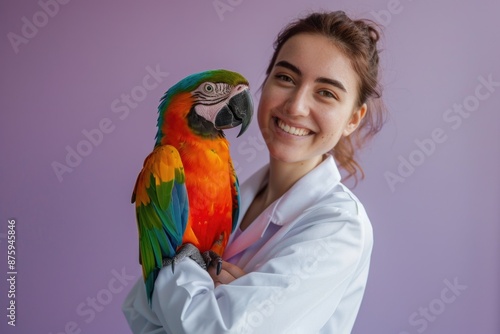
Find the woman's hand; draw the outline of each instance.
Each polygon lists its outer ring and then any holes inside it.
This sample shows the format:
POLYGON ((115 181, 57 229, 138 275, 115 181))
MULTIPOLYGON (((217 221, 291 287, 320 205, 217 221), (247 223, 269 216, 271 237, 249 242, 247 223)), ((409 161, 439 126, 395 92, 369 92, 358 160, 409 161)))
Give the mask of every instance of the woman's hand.
POLYGON ((224 261, 222 263, 222 269, 219 275, 216 274, 216 266, 210 266, 208 270, 209 273, 214 282, 214 286, 216 287, 222 284, 227 284, 242 276, 246 274, 242 269, 228 262, 224 261))

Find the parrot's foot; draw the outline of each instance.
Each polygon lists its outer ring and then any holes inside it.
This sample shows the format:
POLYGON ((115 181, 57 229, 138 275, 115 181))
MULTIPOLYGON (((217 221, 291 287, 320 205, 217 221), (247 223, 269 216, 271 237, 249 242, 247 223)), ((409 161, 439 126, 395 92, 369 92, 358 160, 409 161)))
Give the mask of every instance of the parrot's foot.
POLYGON ((215 252, 211 250, 210 250, 203 253, 202 252, 202 256, 206 264, 207 269, 208 268, 212 265, 216 265, 216 274, 219 275, 221 271, 222 267, 222 258, 215 252))
POLYGON ((164 267, 172 264, 172 271, 174 273, 175 265, 185 258, 188 257, 192 259, 197 263, 204 269, 207 269, 206 263, 204 258, 199 251, 193 244, 187 243, 182 246, 177 252, 175 256, 171 258, 163 258, 162 263, 164 267))

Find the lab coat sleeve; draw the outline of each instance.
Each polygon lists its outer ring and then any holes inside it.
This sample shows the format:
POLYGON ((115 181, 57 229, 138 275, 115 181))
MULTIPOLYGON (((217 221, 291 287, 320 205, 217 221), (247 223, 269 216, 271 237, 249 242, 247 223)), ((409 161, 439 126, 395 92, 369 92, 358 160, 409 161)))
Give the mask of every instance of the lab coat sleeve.
POLYGON ((273 240, 272 248, 260 250, 256 257, 263 258, 252 271, 229 284, 218 286, 215 290, 210 275, 189 258, 175 266, 175 274, 169 266, 162 269, 156 281, 151 310, 148 305, 142 282, 138 282, 127 297, 123 307, 124 312, 134 333, 314 333, 320 330, 333 313, 337 312, 338 328, 342 328, 346 322, 352 325, 361 301, 358 297, 364 290, 372 242, 371 225, 363 219, 344 210, 325 206, 303 215, 301 222, 273 240), (343 306, 339 311, 338 306, 342 300, 343 306))

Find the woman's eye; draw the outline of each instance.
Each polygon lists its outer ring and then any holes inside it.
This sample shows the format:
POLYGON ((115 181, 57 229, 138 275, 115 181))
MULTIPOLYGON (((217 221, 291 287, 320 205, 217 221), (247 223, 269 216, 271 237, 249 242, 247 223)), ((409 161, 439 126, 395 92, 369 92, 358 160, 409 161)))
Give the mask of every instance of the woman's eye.
POLYGON ((292 78, 287 75, 279 74, 275 76, 277 79, 285 82, 293 82, 292 78))
POLYGON ((337 97, 331 92, 326 90, 323 90, 319 92, 319 94, 325 97, 332 98, 336 99, 337 101, 337 97))

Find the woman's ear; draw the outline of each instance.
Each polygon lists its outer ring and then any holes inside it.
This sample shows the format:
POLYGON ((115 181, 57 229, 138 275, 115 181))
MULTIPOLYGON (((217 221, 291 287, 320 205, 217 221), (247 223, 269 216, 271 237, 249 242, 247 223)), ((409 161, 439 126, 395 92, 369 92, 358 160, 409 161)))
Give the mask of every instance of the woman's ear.
POLYGON ((367 110, 367 106, 365 102, 361 107, 352 114, 350 119, 343 131, 343 136, 349 136, 353 131, 357 129, 357 128, 361 122, 361 120, 365 117, 367 110))

